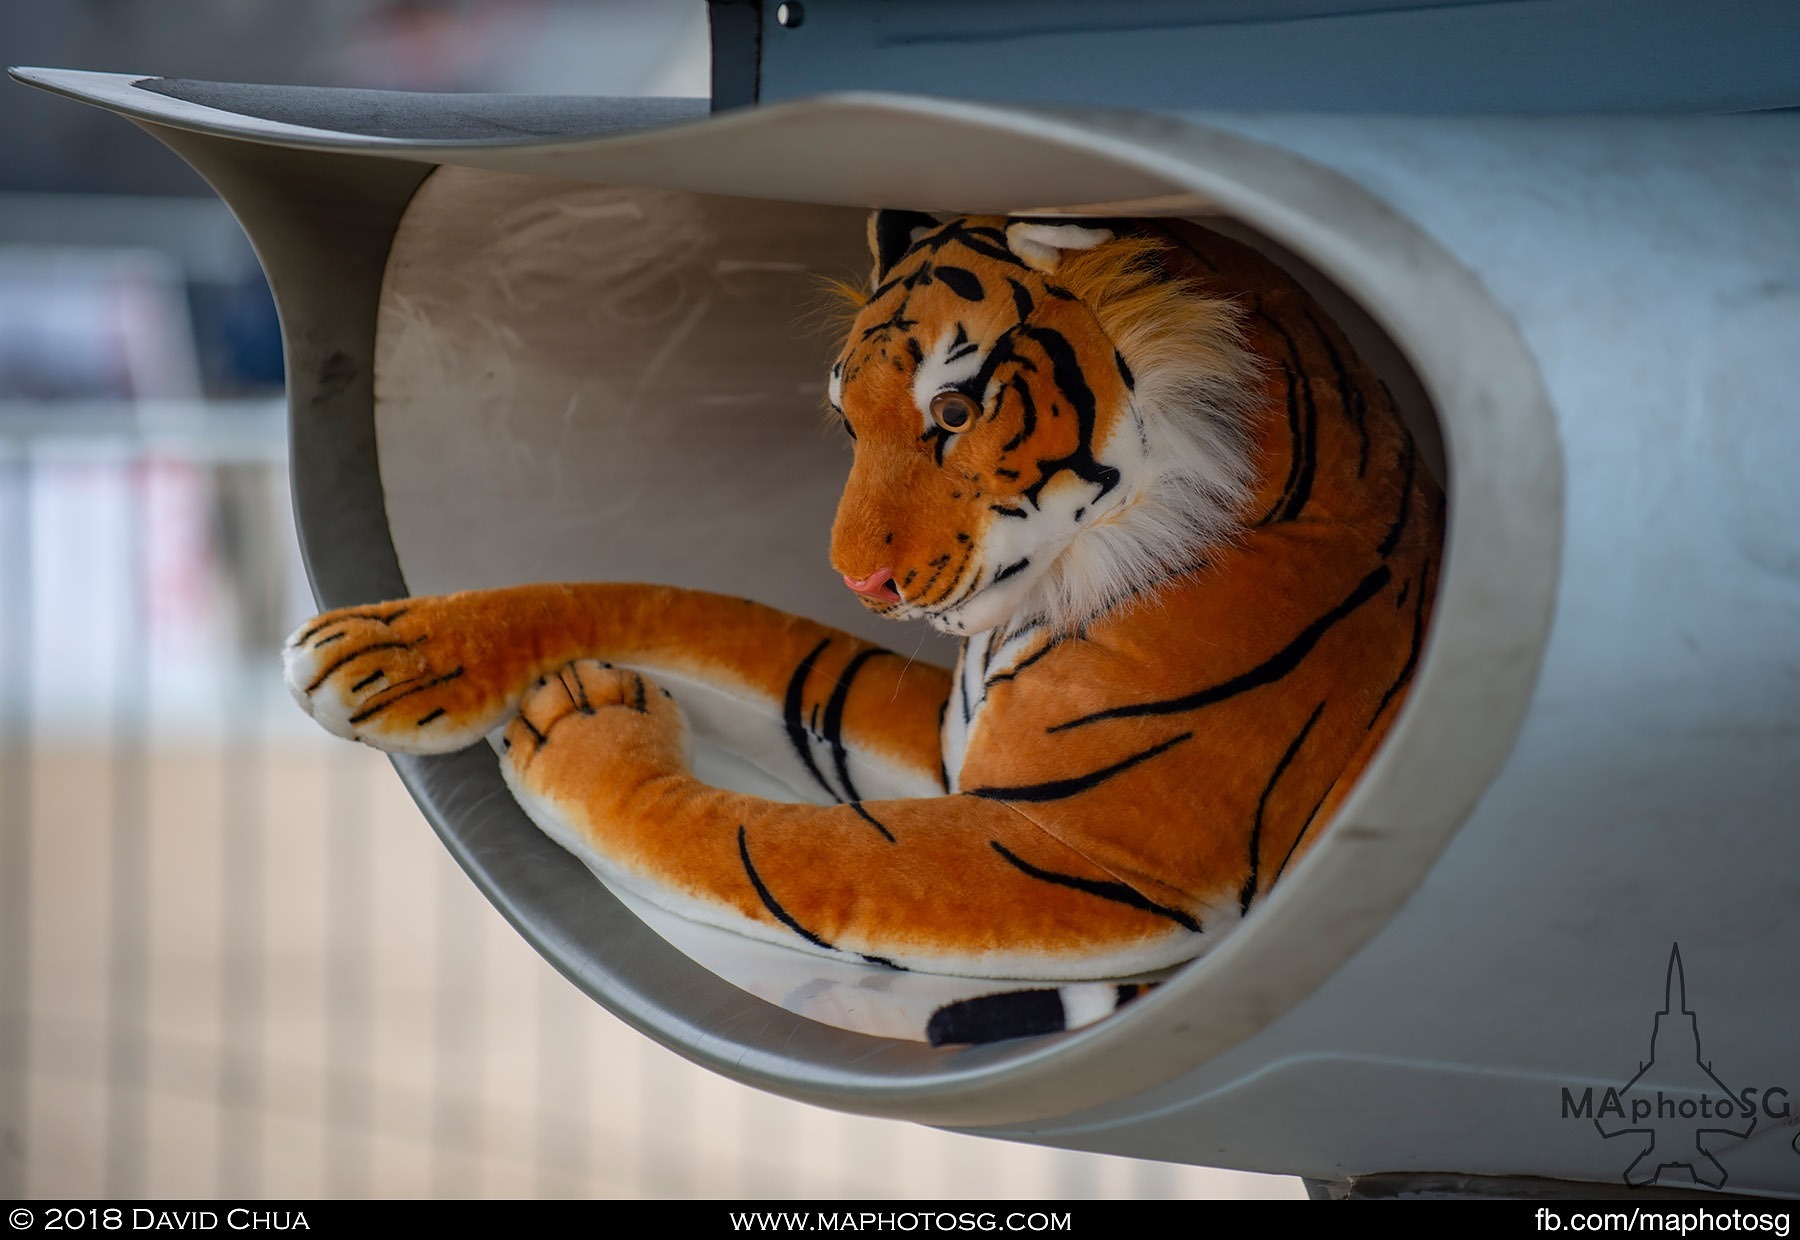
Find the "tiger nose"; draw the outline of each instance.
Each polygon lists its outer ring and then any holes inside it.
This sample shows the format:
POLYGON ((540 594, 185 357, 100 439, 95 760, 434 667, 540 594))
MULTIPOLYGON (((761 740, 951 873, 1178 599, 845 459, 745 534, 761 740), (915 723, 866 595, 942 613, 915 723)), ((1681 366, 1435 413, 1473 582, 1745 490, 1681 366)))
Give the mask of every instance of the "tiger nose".
POLYGON ((898 589, 894 583, 892 570, 883 566, 867 577, 858 579, 843 573, 843 580, 846 586, 856 593, 867 597, 879 599, 896 599, 900 597, 898 589))

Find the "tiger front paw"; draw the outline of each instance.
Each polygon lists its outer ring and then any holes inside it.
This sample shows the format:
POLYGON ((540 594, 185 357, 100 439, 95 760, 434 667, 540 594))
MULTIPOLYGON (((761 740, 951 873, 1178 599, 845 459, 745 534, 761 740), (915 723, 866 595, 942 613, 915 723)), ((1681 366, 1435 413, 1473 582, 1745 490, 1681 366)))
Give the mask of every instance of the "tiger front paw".
POLYGON ((505 729, 505 764, 509 781, 522 800, 558 803, 564 817, 596 796, 627 793, 656 777, 689 771, 687 727, 671 695, 642 674, 584 658, 539 681, 521 700, 518 716, 505 729))
POLYGON ((448 753, 475 743, 504 720, 522 684, 516 669, 472 659, 469 625, 460 622, 455 597, 404 600, 372 606, 347 608, 323 614, 295 631, 283 648, 284 678, 291 695, 315 720, 332 733, 392 752, 448 753))

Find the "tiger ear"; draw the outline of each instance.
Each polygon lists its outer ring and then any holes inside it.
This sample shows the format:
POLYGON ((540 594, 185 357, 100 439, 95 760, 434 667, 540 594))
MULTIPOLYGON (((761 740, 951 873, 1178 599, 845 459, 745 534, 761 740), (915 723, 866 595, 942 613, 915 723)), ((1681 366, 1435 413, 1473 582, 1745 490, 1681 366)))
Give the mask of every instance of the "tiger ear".
POLYGON ((878 288, 892 268, 919 238, 939 224, 935 218, 925 213, 884 209, 872 212, 867 225, 867 237, 873 265, 870 276, 870 290, 878 288))
POLYGON ((1103 228, 1091 228, 1072 223, 1048 223, 1032 221, 1016 221, 1006 227, 1007 244, 1014 254, 1032 268, 1046 274, 1054 273, 1064 251, 1094 248, 1114 238, 1113 231, 1103 228))

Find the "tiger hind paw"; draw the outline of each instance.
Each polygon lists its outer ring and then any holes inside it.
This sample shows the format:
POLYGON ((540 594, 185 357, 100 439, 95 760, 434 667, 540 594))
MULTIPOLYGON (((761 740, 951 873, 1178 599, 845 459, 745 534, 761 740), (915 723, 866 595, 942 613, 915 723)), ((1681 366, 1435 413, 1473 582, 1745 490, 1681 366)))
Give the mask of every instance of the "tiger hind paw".
POLYGON ((670 694, 642 674, 593 659, 580 659, 541 679, 525 695, 505 734, 506 761, 519 781, 542 796, 565 792, 571 782, 606 775, 613 784, 627 782, 630 775, 645 777, 687 770, 686 725, 670 694))

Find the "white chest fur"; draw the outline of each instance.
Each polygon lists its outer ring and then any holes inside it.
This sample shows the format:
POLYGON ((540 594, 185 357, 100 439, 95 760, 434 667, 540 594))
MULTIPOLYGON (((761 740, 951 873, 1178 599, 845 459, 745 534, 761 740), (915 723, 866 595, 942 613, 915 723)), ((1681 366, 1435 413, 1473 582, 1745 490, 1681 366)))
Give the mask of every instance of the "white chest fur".
POLYGON ((1013 677, 1027 661, 1033 661, 1053 639, 1041 621, 1029 623, 1015 631, 1002 627, 975 634, 963 643, 954 671, 953 688, 944 713, 941 730, 942 756, 950 792, 960 791, 960 774, 969 749, 983 725, 992 726, 991 696, 994 686, 1013 677))

